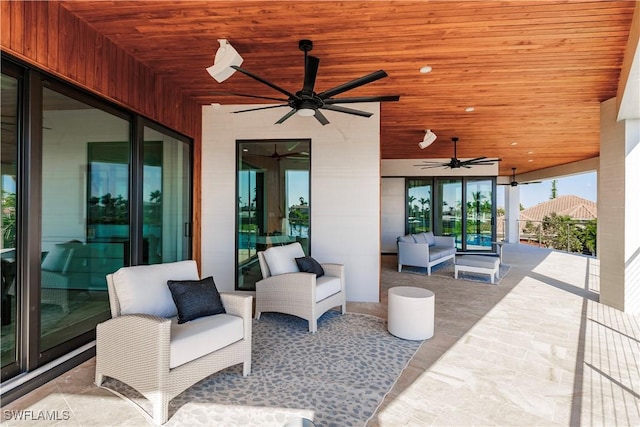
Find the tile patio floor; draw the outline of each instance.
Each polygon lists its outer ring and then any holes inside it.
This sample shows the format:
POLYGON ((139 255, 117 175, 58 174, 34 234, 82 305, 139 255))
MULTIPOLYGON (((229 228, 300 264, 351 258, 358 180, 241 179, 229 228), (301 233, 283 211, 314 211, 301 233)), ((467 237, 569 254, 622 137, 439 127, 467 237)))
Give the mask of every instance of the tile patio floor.
MULTIPOLYGON (((623 313, 598 303, 599 269, 596 259, 522 245, 505 245, 503 262, 512 268, 498 285, 483 284, 441 276, 436 273, 431 276, 396 271, 396 256, 382 255, 381 303, 348 303, 348 311, 366 313, 386 318, 386 296, 388 288, 394 286, 416 286, 428 288, 436 294, 435 336, 424 342, 367 426, 499 426, 640 426, 640 317, 623 313)), ((148 425, 147 421, 133 405, 92 384, 94 362, 90 360, 2 409, 2 425, 62 425, 85 426, 148 425), (5 410, 65 410, 71 417, 63 421, 19 423, 5 419, 5 410)))

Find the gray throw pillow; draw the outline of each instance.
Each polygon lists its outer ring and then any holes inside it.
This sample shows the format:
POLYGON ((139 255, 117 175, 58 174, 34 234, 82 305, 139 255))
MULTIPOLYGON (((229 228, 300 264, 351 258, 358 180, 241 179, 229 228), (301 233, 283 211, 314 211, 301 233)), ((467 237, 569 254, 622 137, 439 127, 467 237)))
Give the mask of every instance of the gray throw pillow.
POLYGON ((295 258, 296 263, 298 267, 301 272, 315 273, 317 278, 323 276, 325 273, 321 265, 313 258, 309 256, 295 258))
POLYGON ((178 314, 178 323, 184 323, 201 317, 218 314, 226 313, 212 276, 199 280, 168 280, 167 284, 177 308, 178 314))
POLYGON ((433 246, 436 244, 436 240, 433 232, 429 231, 431 232, 424 233, 426 242, 430 245, 428 246, 433 246))

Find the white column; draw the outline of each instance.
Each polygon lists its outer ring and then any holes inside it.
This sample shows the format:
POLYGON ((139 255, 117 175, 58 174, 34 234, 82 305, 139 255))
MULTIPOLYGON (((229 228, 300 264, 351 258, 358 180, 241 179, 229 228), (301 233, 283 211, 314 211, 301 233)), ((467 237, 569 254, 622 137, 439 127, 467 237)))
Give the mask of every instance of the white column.
POLYGON ((505 229, 505 240, 509 243, 519 243, 519 226, 520 202, 520 192, 518 187, 507 186, 505 193, 505 216, 506 220, 505 229))
POLYGON ((640 209, 640 192, 637 185, 640 181, 640 119, 617 120, 616 98, 601 103, 600 164, 598 176, 598 244, 597 253, 600 260, 600 302, 629 313, 640 313, 640 221, 638 221, 640 209))

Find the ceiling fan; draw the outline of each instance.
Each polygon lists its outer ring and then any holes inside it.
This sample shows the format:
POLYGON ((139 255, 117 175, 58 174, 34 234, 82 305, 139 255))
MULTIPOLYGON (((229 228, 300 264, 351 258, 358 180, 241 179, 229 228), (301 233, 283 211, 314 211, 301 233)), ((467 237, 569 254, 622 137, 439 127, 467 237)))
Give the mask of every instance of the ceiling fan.
POLYGON ((292 109, 275 123, 279 125, 296 113, 301 116, 309 117, 313 116, 323 125, 329 124, 328 120, 320 110, 328 110, 365 117, 370 117, 373 113, 341 106, 335 104, 370 102, 399 101, 399 95, 385 96, 367 96, 340 98, 333 98, 337 95, 375 81, 388 76, 384 70, 379 70, 364 76, 319 93, 315 92, 314 88, 319 64, 319 58, 307 54, 313 47, 312 40, 299 40, 299 49, 304 51, 304 79, 302 89, 294 94, 238 66, 232 65, 234 69, 258 81, 287 96, 287 99, 255 95, 234 93, 214 92, 214 94, 229 95, 271 100, 284 102, 284 104, 234 111, 234 113, 240 113, 288 106, 292 109))
POLYGON ((282 154, 278 153, 277 148, 277 144, 274 144, 274 152, 271 154, 261 155, 263 154, 258 154, 258 156, 271 158, 277 161, 279 161, 284 158, 299 158, 299 156, 307 156, 303 158, 308 158, 308 153, 304 152, 291 152, 282 154))
POLYGON ((517 187, 519 185, 526 185, 530 184, 541 183, 542 181, 523 182, 521 183, 517 182, 515 177, 516 173, 516 169, 514 166, 512 169, 512 176, 510 182, 506 184, 498 184, 501 185, 509 185, 513 187, 517 187))
POLYGON ((499 158, 490 159, 484 156, 471 159, 467 160, 459 160, 457 157, 457 143, 459 139, 456 137, 451 137, 454 144, 454 155, 449 162, 444 163, 440 162, 425 161, 421 164, 415 165, 413 166, 419 166, 423 169, 426 169, 440 167, 448 167, 452 169, 455 169, 463 167, 466 168, 470 168, 475 165, 491 165, 502 160, 499 158))

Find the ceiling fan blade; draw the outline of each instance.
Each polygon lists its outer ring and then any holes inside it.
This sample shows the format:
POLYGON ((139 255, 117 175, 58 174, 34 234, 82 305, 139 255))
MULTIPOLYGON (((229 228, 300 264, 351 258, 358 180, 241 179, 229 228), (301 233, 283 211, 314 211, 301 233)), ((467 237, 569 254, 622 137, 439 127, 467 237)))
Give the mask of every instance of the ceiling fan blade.
POLYGON ((346 83, 340 85, 319 94, 317 95, 323 100, 334 96, 344 92, 358 87, 375 81, 388 76, 384 70, 379 70, 374 72, 346 83))
POLYGON ((278 120, 275 124, 281 124, 293 115, 296 111, 296 109, 291 109, 290 111, 278 120))
POLYGON ((447 163, 448 164, 441 164, 425 166, 422 166, 421 169, 427 169, 441 167, 449 167, 451 166, 447 163))
POLYGON ((288 104, 280 104, 282 105, 277 105, 261 107, 248 109, 236 111, 232 112, 234 113, 240 113, 245 112, 262 110, 276 108, 288 106, 288 104))
POLYGON ((296 98, 296 96, 282 88, 256 75, 250 72, 239 67, 240 66, 231 65, 231 67, 252 78, 278 91, 291 98, 296 98))
MULTIPOLYGON (((493 163, 501 161, 501 159, 497 158, 495 159, 485 159, 471 162, 471 163, 476 164, 493 164, 493 163)), ((470 162, 466 162, 464 163, 468 163, 470 162)))
POLYGON ((304 82, 302 91, 312 93, 314 88, 318 70, 319 62, 319 58, 312 56, 307 56, 306 60, 305 69, 304 82))
POLYGON ((344 107, 333 105, 325 105, 320 108, 350 114, 356 115, 364 117, 370 117, 374 114, 372 113, 363 111, 344 107))
POLYGON ((329 124, 329 122, 327 118, 318 110, 316 110, 314 114, 314 116, 323 126, 329 124))
POLYGON ((399 101, 400 97, 398 94, 393 96, 368 96, 360 97, 338 98, 333 98, 324 100, 325 105, 330 104, 328 105, 347 103, 374 102, 378 102, 399 101))
POLYGON ((269 97, 265 96, 253 95, 237 93, 229 92, 210 92, 214 95, 234 96, 243 97, 262 99, 273 100, 277 101, 286 102, 288 101, 288 99, 269 97))
POLYGON ((476 158, 463 161, 463 163, 471 163, 486 159, 486 156, 481 156, 483 157, 478 157, 476 158))

